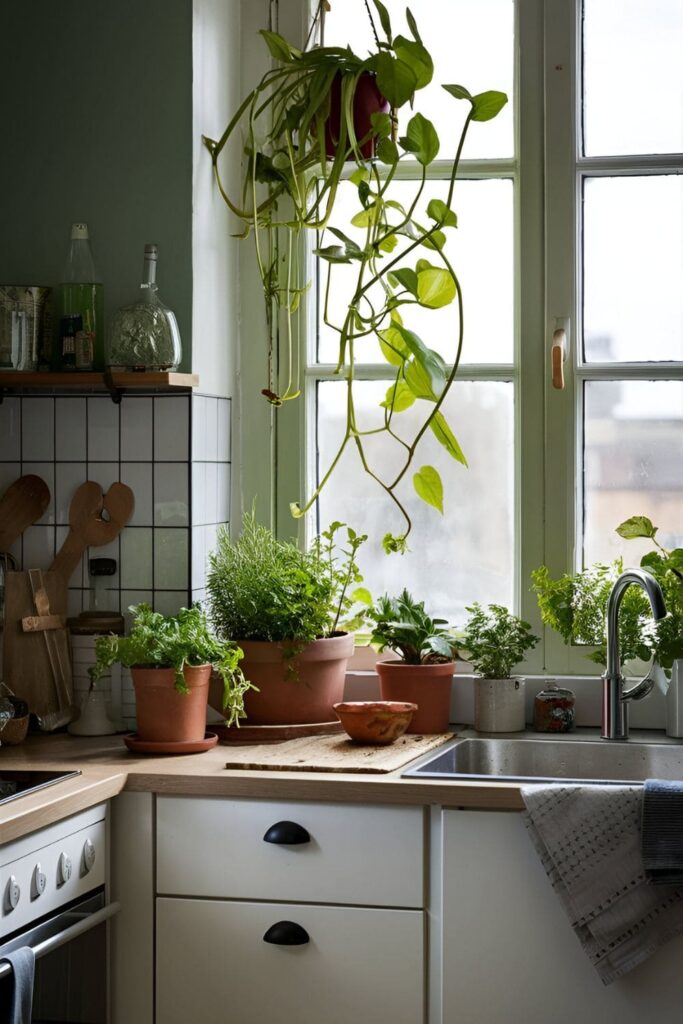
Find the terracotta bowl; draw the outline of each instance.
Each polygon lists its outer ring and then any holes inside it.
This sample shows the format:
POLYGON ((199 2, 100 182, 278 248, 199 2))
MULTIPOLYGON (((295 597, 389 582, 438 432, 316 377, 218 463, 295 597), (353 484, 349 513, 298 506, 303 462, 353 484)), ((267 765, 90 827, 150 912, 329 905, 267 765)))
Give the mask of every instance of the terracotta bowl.
POLYGON ((406 732, 414 713, 418 710, 418 705, 413 703, 390 701, 363 701, 337 703, 333 705, 335 711, 349 737, 356 742, 377 745, 389 745, 406 732))

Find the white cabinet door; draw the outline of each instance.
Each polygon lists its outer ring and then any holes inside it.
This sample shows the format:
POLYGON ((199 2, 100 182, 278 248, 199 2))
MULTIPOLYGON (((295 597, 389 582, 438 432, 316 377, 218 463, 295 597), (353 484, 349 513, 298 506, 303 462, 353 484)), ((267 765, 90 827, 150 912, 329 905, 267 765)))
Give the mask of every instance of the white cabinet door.
POLYGON ((276 900, 418 908, 424 907, 424 810, 420 807, 388 807, 238 799, 168 796, 157 800, 157 893, 215 898, 276 900), (283 821, 297 827, 304 842, 290 842, 287 834, 271 837, 280 841, 264 841, 269 830, 283 821))
POLYGON ((656 952, 651 959, 607 988, 602 984, 579 943, 545 873, 518 814, 469 811, 443 811, 443 833, 442 1012, 443 1024, 642 1024, 646 1021, 659 1024, 680 1020, 683 1006, 683 937, 676 938, 656 952))
POLYGON ((157 1024, 268 1024, 421 1024, 424 1020, 423 964, 424 950, 424 914, 414 911, 159 898, 157 902, 157 1024), (301 945, 276 945, 264 941, 265 932, 278 922, 291 922, 307 933, 309 941, 301 945))

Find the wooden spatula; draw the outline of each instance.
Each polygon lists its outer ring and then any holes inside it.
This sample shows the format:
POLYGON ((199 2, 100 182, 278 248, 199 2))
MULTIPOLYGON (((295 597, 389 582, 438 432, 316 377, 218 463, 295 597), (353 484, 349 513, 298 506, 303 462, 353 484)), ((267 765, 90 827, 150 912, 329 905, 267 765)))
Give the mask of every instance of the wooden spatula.
POLYGON ((105 495, 98 483, 89 480, 77 489, 72 499, 69 515, 70 531, 55 558, 50 568, 67 583, 87 548, 102 546, 111 542, 127 524, 134 510, 134 497, 130 487, 121 483, 113 483, 105 495))
POLYGON ((7 490, 0 501, 0 552, 7 552, 25 529, 39 519, 46 511, 50 501, 50 492, 45 482, 37 475, 26 475, 17 479, 7 490))

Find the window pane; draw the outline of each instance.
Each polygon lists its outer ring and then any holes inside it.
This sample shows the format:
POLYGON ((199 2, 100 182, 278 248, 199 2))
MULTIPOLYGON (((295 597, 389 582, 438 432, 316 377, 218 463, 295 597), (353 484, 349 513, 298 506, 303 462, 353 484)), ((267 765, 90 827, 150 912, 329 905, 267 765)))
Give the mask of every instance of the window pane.
POLYGON ((683 276, 683 180, 676 175, 587 178, 584 185, 584 331, 586 360, 599 362, 620 361, 683 360, 683 304, 679 298, 683 276))
MULTIPOLYGON (((474 363, 512 363, 514 350, 513 185, 511 179, 461 180, 456 184, 453 206, 458 216, 458 229, 446 229, 448 241, 444 249, 461 284, 464 311, 465 333, 462 361, 474 363)), ((441 309, 426 309, 417 305, 407 306, 401 310, 405 326, 415 331, 429 347, 439 352, 448 363, 453 361, 457 347, 459 324, 457 302, 441 309)), ((354 293, 358 271, 355 265, 333 264, 327 312, 332 323, 342 325, 349 299, 354 293)), ((347 182, 339 189, 333 225, 364 245, 364 231, 350 226, 351 217, 360 210, 356 187, 347 182)), ((319 361, 336 364, 338 335, 323 322, 328 264, 319 260, 319 361)), ((384 362, 376 338, 370 336, 356 344, 356 359, 361 362, 384 362)), ((424 211, 431 198, 446 198, 446 182, 430 181, 426 185, 420 210, 424 211)), ((404 204, 414 196, 414 185, 401 181, 393 183, 391 196, 404 204)), ((414 265, 418 258, 427 257, 435 266, 439 264, 438 256, 422 247, 407 265, 414 265)), ((382 301, 382 290, 376 285, 375 297, 379 305, 382 301)), ((394 259, 398 252, 396 248, 385 260, 394 259)), ((324 244, 331 244, 337 240, 330 235, 324 244)))
POLYGON ((584 542, 584 563, 610 560, 622 554, 627 566, 637 566, 642 555, 653 547, 652 542, 638 540, 624 541, 614 531, 621 522, 634 515, 646 515, 659 527, 658 540, 666 547, 683 546, 683 381, 599 381, 585 383, 584 542))
POLYGON ((683 152, 683 3, 679 0, 619 0, 618 4, 600 0, 584 0, 584 130, 586 155, 683 152))
MULTIPOLYGON (((416 599, 425 599, 427 610, 462 625, 465 605, 477 600, 503 603, 511 608, 514 601, 513 539, 514 513, 513 384, 502 382, 459 382, 454 385, 445 404, 445 413, 470 463, 469 470, 453 461, 430 433, 423 439, 413 466, 407 473, 402 494, 414 525, 409 540, 411 551, 404 555, 385 555, 380 544, 384 533, 402 530, 402 518, 383 491, 361 470, 356 451, 349 446, 319 502, 319 522, 324 529, 330 521, 340 520, 371 536, 361 552, 361 568, 374 596, 386 590, 396 594, 406 585, 416 599), (419 500, 412 489, 412 474, 427 463, 438 469, 444 484, 444 516, 419 500)), ((318 383, 318 442, 320 467, 326 469, 342 436, 345 419, 345 384, 337 382, 318 383)), ((388 386, 386 382, 360 382, 356 384, 357 410, 361 430, 380 425, 382 421, 378 405, 388 386)), ((369 464, 382 467, 383 473, 402 464, 397 444, 384 436, 365 439, 369 464)), ((414 406, 394 418, 395 429, 400 432, 402 423, 415 428, 414 406)))
MULTIPOLYGON (((441 141, 440 157, 448 158, 454 155, 469 105, 450 96, 441 88, 441 84, 462 84, 473 94, 491 89, 507 92, 509 103, 496 119, 489 123, 471 123, 462 158, 510 157, 514 154, 513 129, 513 82, 514 0, 420 0, 411 6, 423 41, 434 61, 435 71, 432 83, 416 94, 416 109, 434 122, 441 141)), ((325 18, 325 45, 348 45, 362 58, 375 47, 364 0, 336 0, 325 18)), ((405 0, 383 0, 391 16, 393 35, 411 36, 405 21, 405 0)), ((402 133, 412 114, 409 107, 402 110, 399 128, 402 133)))

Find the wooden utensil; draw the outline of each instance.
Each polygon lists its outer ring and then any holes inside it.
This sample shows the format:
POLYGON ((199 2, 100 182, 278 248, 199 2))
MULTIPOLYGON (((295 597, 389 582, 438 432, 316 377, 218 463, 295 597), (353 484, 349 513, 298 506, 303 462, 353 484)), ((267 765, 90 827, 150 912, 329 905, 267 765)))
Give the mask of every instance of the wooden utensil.
POLYGON ((98 547, 110 543, 126 525, 134 511, 134 495, 130 488, 121 483, 114 483, 104 495, 99 484, 89 480, 77 489, 72 499, 69 515, 70 531, 49 569, 58 574, 64 581, 68 581, 88 547, 98 547))
MULTIPOLYGON (((71 692, 72 678, 68 646, 59 643, 57 630, 63 633, 62 628, 46 624, 41 628, 52 672, 57 700, 56 710, 43 716, 42 727, 50 731, 69 723, 73 717, 73 710, 71 704, 71 692)), ((32 595, 39 620, 45 623, 54 618, 60 618, 51 614, 49 598, 41 570, 29 570, 29 578, 32 595)), ((26 620, 22 619, 22 627, 26 620)))
POLYGON ((38 476, 30 474, 18 478, 7 490, 0 501, 0 552, 8 551, 25 529, 39 519, 46 511, 50 501, 50 491, 44 481, 38 476))

